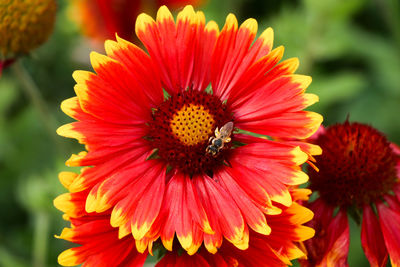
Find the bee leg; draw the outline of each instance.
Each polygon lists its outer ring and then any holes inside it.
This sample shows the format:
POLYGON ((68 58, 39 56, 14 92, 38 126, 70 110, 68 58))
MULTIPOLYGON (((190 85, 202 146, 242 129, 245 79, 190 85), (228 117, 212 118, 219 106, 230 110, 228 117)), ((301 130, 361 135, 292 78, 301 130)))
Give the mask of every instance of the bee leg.
POLYGON ((231 141, 231 138, 229 137, 225 139, 224 142, 227 143, 231 141))

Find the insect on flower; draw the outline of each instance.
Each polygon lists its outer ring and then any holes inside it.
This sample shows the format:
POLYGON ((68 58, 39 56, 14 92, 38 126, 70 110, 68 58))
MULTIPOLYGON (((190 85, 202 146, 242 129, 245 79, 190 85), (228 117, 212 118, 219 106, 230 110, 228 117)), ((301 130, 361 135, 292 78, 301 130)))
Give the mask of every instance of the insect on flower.
POLYGON ((228 122, 222 126, 220 130, 219 131, 218 126, 215 130, 215 137, 210 137, 209 140, 210 145, 208 145, 206 149, 206 153, 210 154, 214 157, 216 157, 220 151, 224 148, 224 143, 227 143, 231 141, 230 135, 231 135, 233 128, 233 122, 228 122))

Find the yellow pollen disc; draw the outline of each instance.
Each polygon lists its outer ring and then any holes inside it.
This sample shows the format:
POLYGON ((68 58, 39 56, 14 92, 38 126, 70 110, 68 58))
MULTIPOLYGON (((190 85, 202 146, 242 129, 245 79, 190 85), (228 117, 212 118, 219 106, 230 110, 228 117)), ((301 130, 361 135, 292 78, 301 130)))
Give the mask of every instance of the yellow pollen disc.
POLYGON ((200 105, 191 104, 189 105, 185 105, 178 111, 174 115, 170 122, 170 126, 175 136, 184 144, 189 146, 196 145, 207 140, 208 140, 209 136, 213 134, 215 122, 213 116, 209 112, 209 110, 200 105))

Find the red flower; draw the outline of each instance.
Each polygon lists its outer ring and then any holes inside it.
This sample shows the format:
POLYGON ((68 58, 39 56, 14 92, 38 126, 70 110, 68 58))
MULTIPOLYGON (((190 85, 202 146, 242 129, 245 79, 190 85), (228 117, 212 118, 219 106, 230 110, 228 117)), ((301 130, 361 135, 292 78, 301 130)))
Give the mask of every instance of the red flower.
POLYGON ((256 41, 257 24, 254 19, 247 20, 239 28, 235 16, 230 14, 221 33, 214 21, 205 24, 204 14, 188 6, 178 14, 176 24, 166 6, 159 9, 156 21, 143 13, 137 18, 136 31, 150 55, 134 45, 120 38, 115 41, 107 41, 105 45, 108 56, 92 53, 91 60, 96 74, 77 70, 73 75, 77 83, 75 89, 77 96, 61 103, 63 111, 78 121, 63 126, 57 131, 60 135, 75 138, 89 150, 73 156, 66 163, 70 166, 86 166, 68 187, 72 194, 88 190, 85 210, 89 213, 110 212, 110 225, 118 229, 120 239, 132 234, 138 251, 143 252, 159 239, 168 250, 172 250, 175 234, 181 246, 190 254, 194 254, 203 243, 208 251, 215 253, 225 238, 239 249, 248 249, 249 231, 269 236, 273 231, 267 215, 281 214, 283 208, 292 206, 292 198, 287 187, 305 183, 309 179, 300 167, 310 155, 320 153, 319 147, 297 141, 309 137, 317 130, 322 120, 320 114, 302 110, 318 100, 317 96, 303 93, 311 81, 310 77, 293 74, 299 64, 296 58, 278 63, 283 53, 283 47, 272 50, 272 29, 266 29, 256 41), (245 131, 292 140, 285 142, 257 138, 245 131))
POLYGON ((308 253, 308 261, 303 261, 303 266, 348 266, 347 259, 349 244, 349 230, 347 214, 352 215, 358 223, 362 215, 361 240, 363 248, 371 266, 386 266, 389 254, 392 266, 400 266, 400 192, 399 188, 400 166, 399 150, 394 144, 390 144, 382 134, 370 126, 358 123, 351 123, 347 121, 343 124, 338 124, 321 131, 316 138, 315 143, 321 146, 324 154, 316 157, 318 164, 319 172, 310 169, 310 187, 319 193, 320 198, 308 206, 315 212, 315 218, 309 225, 316 230, 316 236, 311 240, 305 242, 308 253), (333 211, 338 208, 340 209, 335 216, 333 211))

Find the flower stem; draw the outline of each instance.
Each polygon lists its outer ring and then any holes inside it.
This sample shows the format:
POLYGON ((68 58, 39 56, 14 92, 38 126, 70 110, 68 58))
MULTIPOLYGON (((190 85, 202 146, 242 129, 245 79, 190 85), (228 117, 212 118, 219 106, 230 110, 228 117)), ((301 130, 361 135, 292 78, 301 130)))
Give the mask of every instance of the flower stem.
POLYGON ((30 75, 19 60, 12 65, 12 69, 16 77, 20 80, 21 86, 23 90, 26 95, 30 100, 37 112, 48 134, 53 140, 59 150, 62 151, 62 146, 56 134, 57 123, 55 119, 50 112, 50 110, 47 104, 43 98, 36 84, 30 75))
POLYGON ((40 212, 35 213, 34 224, 34 232, 33 255, 33 267, 45 267, 46 265, 47 248, 49 227, 49 217, 47 213, 42 211, 38 211, 40 212))

